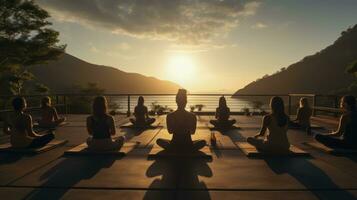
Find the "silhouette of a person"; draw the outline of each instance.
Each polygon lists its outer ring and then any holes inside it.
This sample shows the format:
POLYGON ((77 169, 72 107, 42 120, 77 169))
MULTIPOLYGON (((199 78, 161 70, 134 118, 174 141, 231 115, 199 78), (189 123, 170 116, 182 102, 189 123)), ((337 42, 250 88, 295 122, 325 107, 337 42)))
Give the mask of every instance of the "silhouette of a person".
POLYGON ((14 113, 8 117, 8 118, 5 122, 3 129, 4 133, 9 134, 10 136, 10 142, 13 148, 37 148, 45 146, 45 145, 55 138, 54 134, 50 132, 46 134, 41 135, 37 134, 33 131, 33 126, 32 119, 31 115, 23 113, 27 106, 26 100, 21 97, 17 97, 13 99, 12 104, 14 109, 14 113))
POLYGON ((310 120, 312 115, 312 110, 310 106, 309 107, 308 99, 306 98, 301 98, 300 101, 300 105, 297 111, 297 115, 295 120, 290 122, 289 126, 295 128, 310 128, 311 126, 310 120))
POLYGON ((66 118, 60 118, 55 107, 51 106, 51 98, 49 97, 43 97, 41 101, 41 120, 39 120, 39 125, 42 127, 54 128, 66 120, 66 118))
POLYGON ((135 119, 130 119, 131 123, 136 127, 145 127, 149 126, 155 122, 155 120, 154 118, 150 118, 148 114, 148 110, 146 106, 144 104, 144 98, 141 96, 139 96, 137 105, 134 110, 134 113, 135 119))
POLYGON ((206 145, 206 140, 199 140, 193 141, 191 137, 196 131, 196 126, 197 120, 195 114, 192 113, 185 110, 187 103, 187 91, 183 89, 179 89, 179 90, 176 96, 176 102, 178 107, 177 110, 167 115, 167 128, 169 133, 173 135, 172 140, 162 139, 158 139, 157 142, 158 145, 166 150, 181 151, 187 150, 192 151, 197 151, 202 148, 206 145))
POLYGON ((98 96, 94 99, 92 107, 93 109, 93 114, 87 118, 87 131, 90 136, 87 140, 87 144, 89 149, 99 151, 119 150, 123 146, 125 137, 121 136, 115 139, 111 138, 116 134, 116 131, 114 118, 107 113, 108 106, 106 98, 103 96, 98 96))
POLYGON ((219 128, 228 128, 233 126, 236 122, 237 121, 233 119, 231 120, 229 119, 230 115, 230 110, 228 106, 227 105, 226 100, 224 96, 221 96, 219 100, 219 107, 216 108, 215 118, 217 119, 213 120, 210 120, 210 123, 216 127, 219 128))
POLYGON ((356 100, 354 96, 344 96, 341 100, 341 107, 344 111, 340 119, 338 130, 327 135, 316 134, 315 139, 319 142, 331 148, 340 148, 353 149, 357 149, 357 115, 356 100))
POLYGON ((277 153, 289 151, 290 145, 287 135, 289 118, 285 113, 284 108, 284 103, 282 97, 272 97, 270 104, 272 113, 264 116, 262 126, 260 133, 253 137, 248 137, 247 142, 256 147, 258 150, 263 151, 273 152, 277 153), (265 135, 268 128, 269 133, 265 139, 259 139, 258 137, 266 136, 265 135))

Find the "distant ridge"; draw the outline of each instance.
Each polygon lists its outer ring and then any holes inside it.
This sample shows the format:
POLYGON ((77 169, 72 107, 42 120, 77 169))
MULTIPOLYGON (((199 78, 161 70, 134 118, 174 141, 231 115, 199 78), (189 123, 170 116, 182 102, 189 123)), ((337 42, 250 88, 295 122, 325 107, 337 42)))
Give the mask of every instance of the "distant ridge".
POLYGON ((100 88, 105 89, 105 93, 138 93, 142 94, 153 93, 157 94, 168 93, 175 93, 180 86, 172 82, 160 80, 156 78, 144 76, 136 73, 127 73, 112 67, 110 67, 99 65, 91 64, 68 54, 64 54, 59 60, 53 61, 45 65, 31 67, 31 71, 39 82, 43 83, 49 87, 53 93, 63 93, 78 92, 72 87, 75 85, 80 85, 85 86, 88 82, 97 83, 100 88))
POLYGON ((353 76, 345 72, 347 66, 352 62, 357 59, 357 24, 354 27, 342 32, 340 37, 331 45, 317 53, 313 55, 305 57, 303 60, 289 66, 284 70, 272 75, 260 79, 249 84, 235 93, 235 95, 240 94, 277 94, 300 93, 307 93, 330 94, 342 89, 346 89, 354 80, 353 76))

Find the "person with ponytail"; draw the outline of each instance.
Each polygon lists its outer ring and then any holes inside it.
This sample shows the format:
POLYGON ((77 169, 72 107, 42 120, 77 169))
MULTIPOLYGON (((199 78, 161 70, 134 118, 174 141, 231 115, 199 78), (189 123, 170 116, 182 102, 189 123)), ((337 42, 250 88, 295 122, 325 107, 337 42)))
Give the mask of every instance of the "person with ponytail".
POLYGON ((187 103, 187 91, 183 89, 179 89, 179 90, 176 96, 177 110, 167 115, 166 122, 167 120, 167 127, 169 134, 173 135, 171 140, 163 139, 159 138, 156 142, 159 146, 166 150, 182 152, 183 151, 197 151, 206 146, 206 140, 197 140, 193 141, 191 135, 195 134, 197 120, 195 114, 192 113, 185 110, 187 103))
POLYGON ((155 122, 155 118, 150 118, 148 114, 148 109, 144 104, 144 100, 143 96, 139 96, 137 105, 134 110, 134 113, 135 119, 132 119, 131 117, 130 122, 135 126, 133 127, 143 128, 147 127, 154 123, 155 122))
POLYGON ((60 118, 57 112, 56 108, 51 105, 51 98, 49 97, 43 97, 41 101, 41 118, 39 121, 39 125, 40 127, 49 128, 54 128, 58 126, 60 124, 66 121, 66 117, 60 118))
POLYGON ((87 140, 87 144, 89 149, 99 151, 112 151, 119 150, 122 146, 124 142, 124 136, 117 137, 115 140, 111 138, 116 134, 115 122, 113 117, 107 113, 108 104, 106 98, 103 96, 96 96, 93 102, 92 109, 93 114, 87 118, 87 131, 90 136, 87 140))
POLYGON ((343 110, 343 114, 341 115, 340 120, 337 131, 331 133, 326 135, 318 134, 315 135, 315 139, 326 146, 332 148, 357 149, 357 117, 356 98, 350 95, 342 97, 340 106, 343 110))
POLYGON ((209 120, 211 121, 209 122, 217 128, 228 128, 233 126, 236 122, 235 118, 231 120, 229 119, 230 115, 230 110, 228 106, 227 105, 226 100, 224 96, 221 96, 219 100, 219 106, 220 107, 216 108, 215 118, 217 119, 213 120, 209 120))
POLYGON ((289 118, 285 113, 284 108, 284 103, 282 97, 273 97, 271 100, 270 105, 272 112, 269 114, 263 117, 263 121, 262 126, 260 133, 253 137, 248 137, 247 142, 256 147, 258 150, 263 151, 279 153, 285 152, 289 151, 290 145, 287 135, 288 126, 289 118), (265 139, 261 139, 258 137, 265 137, 266 131, 269 130, 269 135, 267 135, 265 139))

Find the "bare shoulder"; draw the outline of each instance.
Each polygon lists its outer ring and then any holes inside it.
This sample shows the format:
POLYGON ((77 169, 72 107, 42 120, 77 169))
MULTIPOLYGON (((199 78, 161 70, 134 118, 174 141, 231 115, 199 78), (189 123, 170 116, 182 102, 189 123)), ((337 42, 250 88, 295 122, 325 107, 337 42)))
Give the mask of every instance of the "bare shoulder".
POLYGON ((269 123, 271 120, 273 116, 272 114, 267 114, 269 115, 265 115, 263 118, 263 121, 269 123))
POLYGON ((28 120, 32 120, 32 116, 28 114, 23 114, 21 115, 22 119, 28 120))
POLYGON ((191 118, 195 118, 196 120, 196 114, 195 114, 191 112, 187 112, 187 115, 191 118))
POLYGON ((351 118, 351 114, 349 113, 345 113, 341 115, 340 120, 341 121, 346 121, 350 119, 351 118))
POLYGON ((90 122, 93 118, 93 116, 91 115, 86 118, 87 122, 90 122))

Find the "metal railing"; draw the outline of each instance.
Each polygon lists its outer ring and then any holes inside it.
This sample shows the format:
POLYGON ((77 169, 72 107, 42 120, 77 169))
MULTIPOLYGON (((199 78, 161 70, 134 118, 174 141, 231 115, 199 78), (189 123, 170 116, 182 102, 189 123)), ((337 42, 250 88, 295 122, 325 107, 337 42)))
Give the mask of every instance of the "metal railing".
MULTIPOLYGON (((340 112, 340 109, 338 108, 339 96, 310 94, 286 94, 264 95, 242 95, 222 94, 189 94, 187 109, 201 115, 213 115, 218 104, 219 97, 223 95, 226 97, 227 103, 231 110, 231 115, 239 115, 249 113, 257 114, 267 112, 270 110, 269 105, 270 98, 273 96, 279 96, 283 98, 285 102, 288 115, 293 115, 298 106, 299 99, 302 97, 308 98, 314 114, 315 116, 318 112, 322 114, 331 114, 336 117, 340 112)), ((138 97, 142 95, 145 99, 145 104, 152 111, 155 109, 160 110, 165 113, 176 108, 175 99, 175 94, 101 94, 107 97, 110 109, 118 114, 125 114, 129 116, 133 111, 138 97)), ((95 94, 47 94, 45 95, 23 95, 23 97, 27 99, 28 105, 28 112, 35 112, 39 110, 39 105, 42 97, 49 96, 52 98, 53 104, 62 114, 90 113, 91 102, 95 94)), ((15 96, 0 96, 0 116, 12 111, 11 106, 11 99, 15 96)))

